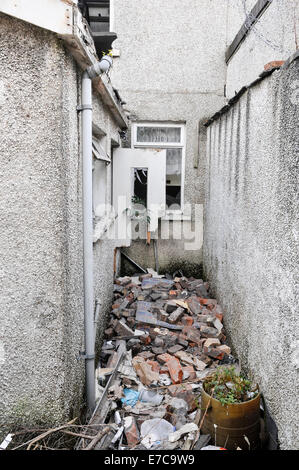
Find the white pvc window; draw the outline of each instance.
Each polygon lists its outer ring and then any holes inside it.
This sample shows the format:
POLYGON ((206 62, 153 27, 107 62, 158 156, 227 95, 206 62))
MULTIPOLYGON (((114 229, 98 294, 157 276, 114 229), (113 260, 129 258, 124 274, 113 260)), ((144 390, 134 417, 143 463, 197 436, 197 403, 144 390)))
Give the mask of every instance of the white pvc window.
POLYGON ((106 211, 107 191, 108 166, 111 162, 111 159, 107 153, 105 149, 106 145, 106 137, 105 135, 101 137, 99 136, 93 135, 92 140, 93 169, 93 213, 96 218, 102 218, 106 211))
POLYGON ((133 127, 133 144, 135 148, 139 147, 156 148, 166 149, 166 205, 170 211, 183 211, 184 187, 185 150, 185 127, 183 124, 161 123, 135 123, 133 127))

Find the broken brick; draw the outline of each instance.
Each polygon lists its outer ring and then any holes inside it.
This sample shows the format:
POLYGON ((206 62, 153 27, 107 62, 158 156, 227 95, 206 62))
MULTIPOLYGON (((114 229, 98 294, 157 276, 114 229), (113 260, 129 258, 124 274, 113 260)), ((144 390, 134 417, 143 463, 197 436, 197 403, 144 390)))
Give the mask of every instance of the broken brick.
POLYGON ((187 299, 187 302, 189 307, 193 314, 199 314, 201 311, 201 307, 202 309, 200 302, 194 297, 189 298, 191 299, 187 299))
POLYGON ((191 365, 187 365, 182 367, 183 371, 183 375, 184 379, 185 377, 189 379, 190 380, 194 380, 196 377, 196 373, 193 366, 191 365))
POLYGON ((188 326, 192 326, 193 322, 193 318, 190 316, 184 315, 182 318, 181 323, 184 325, 188 326))
POLYGON ((279 68, 286 62, 283 60, 275 60, 277 61, 272 61, 268 63, 264 66, 264 70, 267 71, 271 70, 275 68, 279 68))
POLYGON ((169 374, 174 385, 182 382, 183 378, 183 372, 182 368, 178 359, 174 357, 173 357, 165 363, 169 371, 169 374))
POLYGON ((113 328, 109 328, 105 330, 105 337, 108 339, 110 339, 114 337, 114 332, 113 328))
POLYGON ((202 326, 200 329, 200 332, 202 336, 209 338, 214 338, 218 337, 219 333, 217 329, 213 327, 206 326, 202 326))
POLYGON ((209 338, 204 341, 204 347, 208 348, 212 346, 216 346, 221 344, 220 343, 219 339, 215 338, 209 338))
POLYGON ((117 322, 114 329, 119 336, 134 336, 134 331, 122 320, 118 321, 117 322))
POLYGON ((124 422, 125 426, 124 425, 124 430, 128 445, 131 448, 135 446, 139 443, 140 439, 140 435, 137 426, 136 422, 134 417, 130 416, 129 416, 125 418, 124 422))
MULTIPOLYGON (((194 342, 198 344, 200 343, 201 337, 201 333, 196 329, 191 326, 185 326, 183 330, 183 334, 185 334, 189 342, 194 342)), ((219 332, 216 329, 217 333, 219 332)))
POLYGON ((154 358, 155 355, 152 352, 148 351, 144 351, 140 353, 139 356, 145 359, 150 359, 154 358))
POLYGON ((168 318, 168 322, 172 324, 178 322, 182 317, 184 313, 184 309, 180 307, 179 307, 171 313, 168 318))
POLYGON ((232 354, 231 353, 231 348, 229 346, 225 345, 220 345, 222 346, 218 346, 217 349, 223 352, 228 355, 232 354))
POLYGON ((170 347, 167 351, 168 353, 173 355, 174 354, 179 351, 183 349, 183 346, 178 344, 174 344, 176 345, 170 347))
POLYGON ((165 353, 163 354, 161 354, 157 356, 157 360, 162 364, 167 363, 167 361, 171 359, 173 356, 169 355, 171 354, 165 353))
POLYGON ((160 366, 158 362, 156 361, 151 360, 147 360, 147 364, 149 364, 154 372, 158 372, 159 374, 160 370, 160 366))
POLYGON ((150 385, 154 382, 158 382, 159 378, 159 373, 152 370, 152 367, 141 358, 137 356, 133 358, 132 363, 133 366, 142 383, 145 385, 149 386, 150 385))

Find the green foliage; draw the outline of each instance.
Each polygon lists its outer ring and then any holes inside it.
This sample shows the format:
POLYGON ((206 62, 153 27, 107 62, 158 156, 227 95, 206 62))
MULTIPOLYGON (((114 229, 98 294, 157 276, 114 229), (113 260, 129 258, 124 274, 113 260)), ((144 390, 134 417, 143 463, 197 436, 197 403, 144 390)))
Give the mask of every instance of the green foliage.
MULTIPOLYGON (((150 215, 149 216, 150 211, 149 210, 141 211, 133 207, 133 211, 131 213, 131 219, 136 218, 144 219, 148 222, 146 223, 149 224, 151 220, 150 215)), ((131 201, 133 204, 134 205, 139 205, 144 207, 144 209, 146 205, 145 201, 140 198, 136 196, 132 196, 131 201)), ((128 211, 129 209, 127 208, 126 210, 128 211)))
POLYGON ((213 395, 214 398, 220 401, 222 405, 227 405, 244 402, 252 399, 257 396, 259 391, 257 385, 253 385, 251 381, 243 375, 238 375, 235 370, 235 367, 222 368, 218 368, 214 374, 207 378, 204 384, 204 389, 209 395, 213 395))
POLYGON ((113 54, 111 48, 108 52, 102 51, 102 55, 104 56, 108 55, 107 56, 113 57, 113 54))

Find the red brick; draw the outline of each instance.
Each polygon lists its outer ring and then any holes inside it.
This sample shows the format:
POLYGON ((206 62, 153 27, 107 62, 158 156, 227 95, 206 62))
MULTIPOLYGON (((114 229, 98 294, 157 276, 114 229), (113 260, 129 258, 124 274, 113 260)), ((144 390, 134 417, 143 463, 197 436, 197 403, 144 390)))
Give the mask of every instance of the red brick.
POLYGON ((148 335, 143 335, 139 337, 140 340, 143 344, 148 345, 151 343, 151 337, 148 335))
POLYGON ((172 380, 173 384, 178 384, 182 382, 183 378, 183 372, 182 368, 178 359, 174 357, 166 362, 166 365, 169 371, 169 374, 172 380))
POLYGON ((149 364, 151 366, 152 370, 159 373, 160 371, 160 366, 158 362, 151 360, 147 360, 147 364, 149 364))
POLYGON ((189 373, 189 376, 188 380, 192 380, 196 378, 196 373, 192 365, 188 365, 183 367, 182 366, 183 372, 185 371, 189 373))
POLYGON ((194 320, 193 319, 191 316, 184 315, 181 320, 181 323, 184 325, 188 326, 192 326, 194 320))
POLYGON ((130 448, 135 446, 139 443, 140 437, 136 422, 134 418, 135 417, 130 416, 127 420, 128 425, 125 425, 125 434, 127 441, 128 445, 130 448))
POLYGON ((272 61, 268 63, 264 66, 264 70, 266 71, 270 70, 274 68, 280 67, 286 62, 282 60, 278 60, 280 61, 272 61))
POLYGON ((167 361, 168 361, 174 357, 167 353, 165 353, 157 356, 157 360, 162 364, 167 363, 167 361))
POLYGON ((178 292, 174 290, 170 290, 172 291, 169 291, 169 296, 172 297, 176 297, 178 293, 178 292))

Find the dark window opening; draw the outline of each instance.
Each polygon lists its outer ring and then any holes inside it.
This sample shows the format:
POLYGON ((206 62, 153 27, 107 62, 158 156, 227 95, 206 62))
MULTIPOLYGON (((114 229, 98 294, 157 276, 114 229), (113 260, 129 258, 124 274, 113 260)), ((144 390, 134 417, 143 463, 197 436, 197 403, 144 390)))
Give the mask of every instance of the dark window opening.
POLYGON ((175 204, 179 206, 181 205, 181 186, 170 186, 166 185, 166 205, 169 207, 175 204))
POLYGON ((147 190, 148 184, 147 186, 148 178, 148 172, 147 168, 134 168, 134 179, 133 196, 132 201, 134 204, 143 205, 146 209, 147 207, 147 190))

